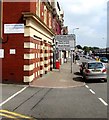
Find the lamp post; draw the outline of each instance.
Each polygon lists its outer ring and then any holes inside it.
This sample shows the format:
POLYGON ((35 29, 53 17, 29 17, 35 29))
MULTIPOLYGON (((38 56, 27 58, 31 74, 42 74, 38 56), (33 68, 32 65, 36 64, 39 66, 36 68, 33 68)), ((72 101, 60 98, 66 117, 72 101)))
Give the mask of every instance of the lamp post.
POLYGON ((74 41, 74 46, 76 46, 76 36, 74 32, 75 30, 80 29, 78 27, 73 29, 74 41))
MULTIPOLYGON (((74 55, 73 56, 74 52, 73 51, 75 50, 71 50, 71 74, 72 72, 72 64, 74 57, 73 59, 74 55)), ((74 42, 74 48, 76 45, 76 35, 74 33, 75 30, 80 28, 74 28, 73 30, 74 42)))
POLYGON ((74 27, 73 32, 74 35, 74 31, 77 29, 78 29, 80 28, 75 28, 74 27))

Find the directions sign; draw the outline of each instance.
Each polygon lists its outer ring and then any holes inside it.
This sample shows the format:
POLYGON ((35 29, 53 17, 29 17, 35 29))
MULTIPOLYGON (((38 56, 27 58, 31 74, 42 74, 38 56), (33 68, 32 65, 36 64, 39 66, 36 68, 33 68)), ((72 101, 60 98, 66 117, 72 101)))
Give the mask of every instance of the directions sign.
POLYGON ((57 46, 59 50, 65 50, 69 51, 73 49, 74 49, 75 45, 75 35, 74 34, 71 34, 67 35, 57 35, 56 34, 55 39, 57 43, 57 46))

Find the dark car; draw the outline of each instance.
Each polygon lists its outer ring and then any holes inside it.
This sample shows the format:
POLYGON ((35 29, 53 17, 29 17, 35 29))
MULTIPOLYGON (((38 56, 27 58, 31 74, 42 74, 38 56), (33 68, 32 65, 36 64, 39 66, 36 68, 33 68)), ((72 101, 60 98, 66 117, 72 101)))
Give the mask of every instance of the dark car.
POLYGON ((105 57, 100 57, 100 61, 106 63, 108 63, 108 59, 105 57))

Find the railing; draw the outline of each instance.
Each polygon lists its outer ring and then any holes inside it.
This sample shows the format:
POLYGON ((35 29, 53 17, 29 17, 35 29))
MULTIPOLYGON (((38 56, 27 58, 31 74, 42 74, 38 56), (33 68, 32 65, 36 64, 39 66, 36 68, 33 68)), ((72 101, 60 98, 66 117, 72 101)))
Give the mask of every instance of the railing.
POLYGON ((104 56, 108 58, 109 60, 109 48, 103 48, 101 49, 96 49, 94 52, 95 55, 100 56, 104 56))

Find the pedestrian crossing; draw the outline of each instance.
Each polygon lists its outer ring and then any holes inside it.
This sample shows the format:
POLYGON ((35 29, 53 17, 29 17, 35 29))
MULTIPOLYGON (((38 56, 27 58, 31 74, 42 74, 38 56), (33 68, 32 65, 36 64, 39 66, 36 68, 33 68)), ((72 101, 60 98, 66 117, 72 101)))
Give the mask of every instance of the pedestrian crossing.
POLYGON ((13 112, 6 110, 0 110, 0 120, 4 120, 8 119, 13 120, 36 120, 34 118, 21 114, 13 112))

